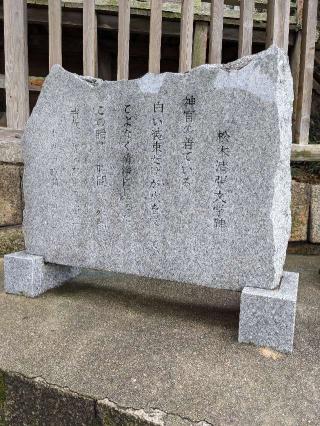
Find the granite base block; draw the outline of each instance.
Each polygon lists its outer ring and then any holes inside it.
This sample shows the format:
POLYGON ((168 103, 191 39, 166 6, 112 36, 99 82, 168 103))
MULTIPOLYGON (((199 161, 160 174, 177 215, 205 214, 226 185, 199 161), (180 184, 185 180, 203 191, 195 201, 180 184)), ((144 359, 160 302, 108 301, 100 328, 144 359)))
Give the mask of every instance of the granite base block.
POLYGON ((295 322, 295 317, 299 274, 290 272, 284 272, 279 288, 274 290, 268 290, 256 288, 245 287, 242 292, 241 299, 240 315, 239 334, 239 342, 250 343, 260 346, 268 346, 282 352, 292 353, 293 345, 295 322))
POLYGON ((4 266, 5 290, 7 293, 18 294, 22 294, 28 297, 35 297, 43 293, 52 288, 56 287, 78 275, 81 269, 67 266, 45 263, 43 257, 29 254, 24 251, 14 253, 10 254, 4 256, 4 266))

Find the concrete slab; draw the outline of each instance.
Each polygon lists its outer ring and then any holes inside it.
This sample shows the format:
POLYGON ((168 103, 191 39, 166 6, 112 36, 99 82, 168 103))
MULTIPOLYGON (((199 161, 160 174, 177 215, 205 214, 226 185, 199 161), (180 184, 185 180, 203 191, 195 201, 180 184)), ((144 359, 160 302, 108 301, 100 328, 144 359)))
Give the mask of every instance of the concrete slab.
POLYGON ((9 295, 0 290, 0 370, 4 371, 5 392, 0 393, 0 409, 7 399, 8 424, 30 424, 30 419, 26 419, 28 409, 35 416, 47 416, 43 424, 89 424, 88 416, 95 417, 96 424, 127 425, 163 424, 168 425, 224 425, 228 424, 251 425, 318 424, 320 416, 320 376, 319 361, 320 339, 320 256, 288 256, 286 270, 300 272, 294 354, 288 356, 266 348, 258 348, 237 342, 240 295, 219 290, 195 287, 119 275, 88 273, 35 299, 9 295), (64 401, 69 401, 66 409, 60 408, 64 401), (41 409, 34 406, 42 404, 41 409))

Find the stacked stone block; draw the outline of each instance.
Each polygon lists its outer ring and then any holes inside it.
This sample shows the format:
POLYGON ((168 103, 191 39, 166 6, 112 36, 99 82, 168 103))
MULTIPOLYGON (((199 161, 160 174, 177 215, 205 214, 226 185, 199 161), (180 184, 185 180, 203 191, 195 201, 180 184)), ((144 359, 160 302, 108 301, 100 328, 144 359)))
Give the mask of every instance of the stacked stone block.
POLYGON ((23 202, 22 189, 22 179, 23 167, 20 144, 21 132, 8 129, 1 129, 0 132, 0 256, 11 251, 20 250, 24 248, 24 243, 22 229, 23 202))

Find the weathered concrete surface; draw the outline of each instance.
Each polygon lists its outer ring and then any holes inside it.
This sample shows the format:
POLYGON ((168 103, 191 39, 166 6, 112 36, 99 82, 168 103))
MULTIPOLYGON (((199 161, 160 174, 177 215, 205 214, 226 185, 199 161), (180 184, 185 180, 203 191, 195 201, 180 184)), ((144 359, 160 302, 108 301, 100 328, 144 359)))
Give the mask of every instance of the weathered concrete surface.
MULTIPOLYGON (((239 299, 238 294, 120 275, 87 275, 33 300, 0 292, 0 370, 19 373, 30 378, 40 377, 47 382, 72 395, 76 393, 82 396, 84 405, 91 396, 95 405, 96 424, 101 424, 102 405, 107 403, 107 414, 113 412, 113 418, 108 420, 110 425, 149 424, 141 421, 123 420, 129 412, 142 410, 141 416, 157 415, 164 425, 190 425, 203 420, 210 424, 219 425, 235 424, 240 425, 283 425, 318 424, 320 416, 320 382, 319 359, 320 335, 320 256, 291 256, 287 259, 286 270, 300 272, 294 353, 288 356, 270 350, 237 343, 239 299)), ((39 404, 47 405, 48 415, 66 399, 52 395, 52 399, 37 398, 37 391, 30 388, 35 397, 28 400, 35 413, 39 413, 39 404)), ((66 415, 64 424, 82 424, 69 422, 72 402, 66 402, 67 407, 61 407, 66 415)), ((8 392, 9 410, 16 407, 11 400, 15 394, 8 392)), ((21 381, 10 381, 10 386, 21 381)), ((73 409, 79 411, 79 406, 75 404, 73 409)))

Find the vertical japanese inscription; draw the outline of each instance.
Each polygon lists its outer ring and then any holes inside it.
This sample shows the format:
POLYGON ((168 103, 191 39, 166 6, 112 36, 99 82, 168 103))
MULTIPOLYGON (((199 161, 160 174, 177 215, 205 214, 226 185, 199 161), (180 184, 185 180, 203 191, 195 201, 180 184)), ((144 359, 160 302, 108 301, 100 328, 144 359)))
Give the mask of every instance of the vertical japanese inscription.
POLYGON ((95 139, 98 145, 104 145, 106 141, 105 117, 105 111, 104 106, 100 105, 99 105, 96 113, 95 114, 95 130, 94 128, 95 134, 95 139))
POLYGON ((152 219, 154 223, 158 225, 158 221, 161 209, 161 198, 160 200, 162 181, 161 177, 162 165, 163 134, 163 122, 164 104, 158 100, 157 102, 153 104, 152 123, 152 128, 151 132, 152 140, 152 154, 151 158, 152 162, 151 172, 150 193, 150 207, 152 215, 152 219))
POLYGON ((104 165, 98 164, 94 167, 96 167, 96 186, 100 187, 102 186, 106 186, 107 184, 107 174, 103 166, 104 165))
POLYGON ((132 119, 133 121, 132 112, 132 108, 131 104, 126 104, 123 109, 124 117, 124 127, 123 132, 124 144, 123 142, 124 151, 122 161, 122 196, 126 198, 126 208, 130 210, 130 196, 129 192, 130 182, 132 170, 132 154, 131 150, 132 136, 132 119))
POLYGON ((184 108, 183 109, 184 120, 183 133, 183 142, 182 151, 184 160, 182 165, 182 169, 183 179, 182 183, 185 188, 190 188, 191 185, 193 168, 192 162, 192 158, 195 140, 194 136, 195 132, 194 124, 195 110, 196 98, 192 95, 187 95, 183 101, 184 108))
POLYGON ((218 152, 215 169, 216 173, 215 178, 215 186, 216 192, 214 193, 215 197, 214 202, 214 206, 213 208, 215 212, 214 223, 214 227, 220 229, 226 228, 227 224, 225 217, 225 209, 227 205, 227 196, 225 188, 228 178, 229 165, 230 143, 230 136, 227 131, 223 131, 219 130, 217 137, 218 143, 218 152))
MULTIPOLYGON (((79 232, 79 228, 81 225, 81 215, 83 211, 87 211, 88 209, 87 203, 84 203, 81 196, 81 189, 82 185, 85 180, 81 173, 81 144, 79 143, 80 125, 81 125, 80 114, 84 112, 76 105, 71 109, 72 143, 72 152, 73 164, 68 169, 69 179, 67 180, 68 184, 67 193, 68 191, 68 196, 72 198, 72 202, 70 204, 71 208, 67 216, 70 225, 68 229, 68 233, 72 238, 76 237, 79 232)), ((50 175, 54 178, 54 173, 50 175)))
POLYGON ((98 105, 94 113, 94 124, 93 128, 95 141, 97 145, 97 150, 96 148, 97 156, 97 162, 95 166, 95 183, 97 187, 102 187, 107 186, 107 175, 104 164, 101 163, 99 159, 99 148, 102 149, 106 142, 106 131, 105 127, 106 123, 105 118, 105 109, 103 105, 98 105))
POLYGON ((79 109, 76 105, 75 107, 71 109, 72 125, 78 128, 79 128, 79 109))

